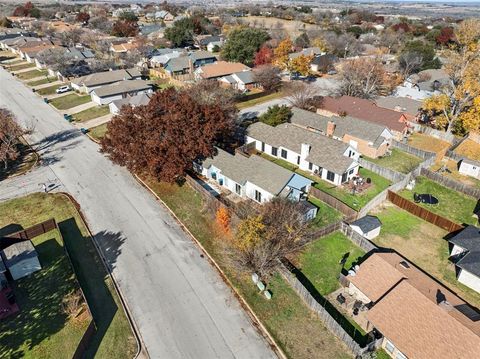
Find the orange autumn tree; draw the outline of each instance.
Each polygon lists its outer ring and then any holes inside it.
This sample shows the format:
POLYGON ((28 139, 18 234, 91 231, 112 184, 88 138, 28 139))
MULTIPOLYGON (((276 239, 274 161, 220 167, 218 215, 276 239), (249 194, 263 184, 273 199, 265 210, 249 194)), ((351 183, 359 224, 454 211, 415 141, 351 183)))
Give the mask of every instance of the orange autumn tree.
POLYGON ((292 52, 293 46, 293 44, 289 37, 279 43, 279 44, 274 50, 274 64, 278 67, 283 70, 287 68, 289 61, 289 57, 288 55, 292 52))
POLYGON ((219 227, 226 233, 230 231, 230 228, 231 216, 227 208, 222 206, 216 212, 216 222, 219 227))

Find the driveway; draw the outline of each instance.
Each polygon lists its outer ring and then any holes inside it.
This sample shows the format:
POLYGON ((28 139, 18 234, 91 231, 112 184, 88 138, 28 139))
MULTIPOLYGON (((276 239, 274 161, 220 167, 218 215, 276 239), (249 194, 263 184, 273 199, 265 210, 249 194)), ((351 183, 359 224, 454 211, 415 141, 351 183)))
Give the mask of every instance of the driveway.
MULTIPOLYGON (((58 113, 5 71, 0 68, 0 107, 8 107, 18 118, 20 123, 26 123, 36 118, 36 127, 29 140, 39 152, 47 169, 39 169, 47 172, 38 175, 40 182, 45 178, 54 180, 61 188, 74 196, 79 203, 125 299, 147 350, 152 358, 206 358, 271 358, 275 357, 268 344, 259 334, 229 288, 171 216, 145 189, 138 184, 127 170, 113 164, 98 151, 98 147, 58 113)), ((9 182, 1 183, 2 188, 16 185, 9 182)), ((26 178, 32 178, 35 186, 35 171, 26 178)), ((12 193, 19 192, 16 188, 6 188, 12 193)))

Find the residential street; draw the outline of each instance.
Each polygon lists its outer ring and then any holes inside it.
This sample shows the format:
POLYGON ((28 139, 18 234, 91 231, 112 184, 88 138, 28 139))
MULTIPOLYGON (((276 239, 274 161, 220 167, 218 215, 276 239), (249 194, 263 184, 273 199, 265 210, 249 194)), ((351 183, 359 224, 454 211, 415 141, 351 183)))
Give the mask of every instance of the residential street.
POLYGON ((145 345, 151 358, 194 358, 198 359, 231 358, 275 358, 268 344, 256 330, 236 299, 217 273, 164 207, 157 202, 150 193, 138 184, 127 170, 114 165, 98 151, 98 145, 91 141, 57 112, 4 70, 0 68, 0 107, 6 107, 14 113, 23 125, 36 121, 35 130, 29 140, 38 151, 42 159, 42 165, 36 172, 0 183, 0 199, 23 195, 36 190, 41 191, 41 184, 47 181, 59 190, 68 192, 74 196, 79 203, 127 302, 145 345))

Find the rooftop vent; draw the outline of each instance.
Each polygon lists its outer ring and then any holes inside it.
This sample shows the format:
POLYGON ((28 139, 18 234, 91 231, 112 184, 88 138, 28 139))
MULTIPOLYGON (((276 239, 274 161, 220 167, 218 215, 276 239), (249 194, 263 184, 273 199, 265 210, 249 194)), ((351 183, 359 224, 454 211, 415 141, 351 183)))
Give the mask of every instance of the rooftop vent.
POLYGON ((405 261, 401 261, 399 264, 406 269, 409 269, 410 267, 410 265, 405 261))

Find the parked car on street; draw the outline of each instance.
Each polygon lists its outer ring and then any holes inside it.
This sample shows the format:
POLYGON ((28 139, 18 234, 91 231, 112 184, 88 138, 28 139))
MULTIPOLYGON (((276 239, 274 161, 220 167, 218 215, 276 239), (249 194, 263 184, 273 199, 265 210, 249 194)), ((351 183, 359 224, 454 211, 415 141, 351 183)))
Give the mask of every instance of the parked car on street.
POLYGON ((62 86, 56 89, 56 93, 59 94, 64 93, 72 90, 71 89, 68 85, 64 85, 66 86, 62 86))

